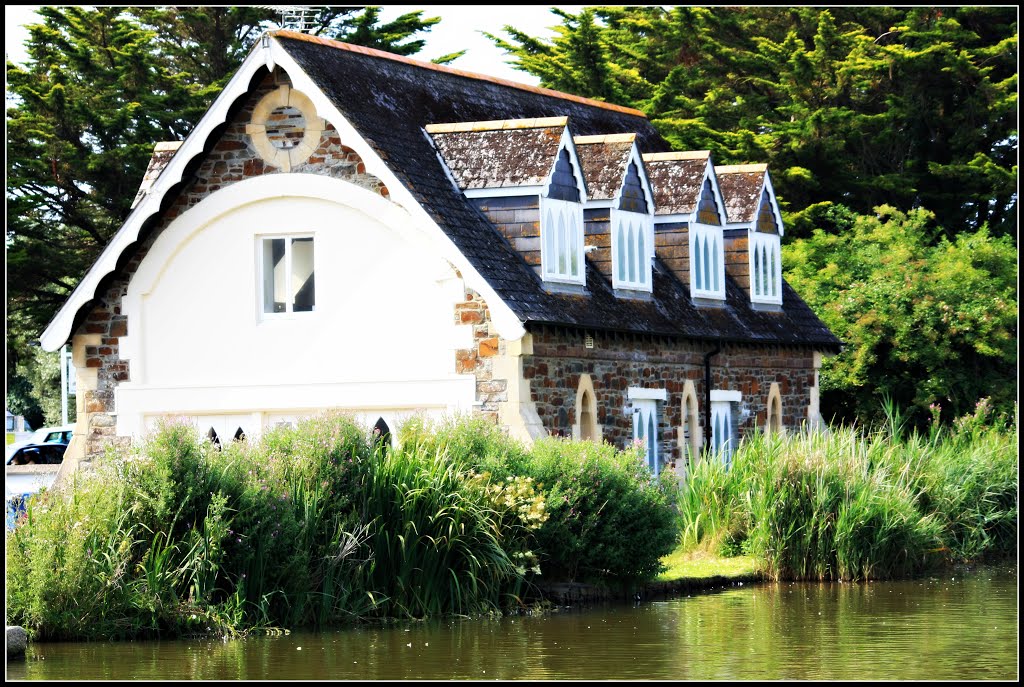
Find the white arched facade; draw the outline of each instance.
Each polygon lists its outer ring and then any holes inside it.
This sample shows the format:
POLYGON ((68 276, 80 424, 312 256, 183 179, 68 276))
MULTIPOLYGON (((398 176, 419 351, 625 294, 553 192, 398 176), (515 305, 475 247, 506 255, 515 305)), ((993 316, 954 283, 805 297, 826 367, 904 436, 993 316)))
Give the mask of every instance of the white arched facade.
POLYGON ((132 278, 122 304, 130 335, 120 338, 121 358, 129 360, 131 381, 116 387, 117 435, 126 436, 142 434, 160 416, 183 416, 195 420, 204 434, 209 424, 219 436, 233 436, 239 427, 250 438, 269 426, 328 409, 347 410, 371 425, 380 417, 393 429, 414 412, 438 413, 468 411, 475 401, 475 377, 455 374, 455 349, 473 346, 471 327, 454 323, 454 304, 464 299, 465 285, 407 211, 379 195, 341 180, 311 174, 274 174, 241 181, 211 195, 174 220, 156 240, 132 278), (259 242, 267 235, 313 237, 315 310, 265 316, 262 305, 259 242))

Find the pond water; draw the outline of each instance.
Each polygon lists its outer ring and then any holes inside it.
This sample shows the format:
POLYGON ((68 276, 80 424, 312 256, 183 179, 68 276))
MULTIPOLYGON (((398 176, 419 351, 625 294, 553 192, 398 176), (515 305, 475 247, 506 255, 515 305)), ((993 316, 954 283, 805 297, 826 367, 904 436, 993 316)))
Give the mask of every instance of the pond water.
POLYGON ((88 680, 250 680, 575 679, 734 680, 777 679, 824 680, 1016 680, 1018 676, 1018 585, 1016 564, 970 571, 959 570, 910 581, 851 584, 773 583, 736 586, 691 596, 538 616, 467 620, 258 637, 230 641, 198 640, 105 643, 42 643, 30 645, 25 659, 7 662, 7 679, 88 680))

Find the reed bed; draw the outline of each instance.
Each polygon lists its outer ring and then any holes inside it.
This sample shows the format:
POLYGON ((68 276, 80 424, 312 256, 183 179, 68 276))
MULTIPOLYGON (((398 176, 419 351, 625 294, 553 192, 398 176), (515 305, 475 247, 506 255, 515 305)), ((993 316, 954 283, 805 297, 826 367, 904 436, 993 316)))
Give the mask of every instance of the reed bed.
POLYGON ((765 573, 773 579, 818 580, 855 580, 906 577, 951 561, 967 561, 1015 552, 1017 524, 1017 424, 992 420, 984 408, 950 428, 935 427, 927 434, 905 432, 899 417, 890 406, 888 424, 869 434, 850 428, 795 433, 785 436, 757 433, 740 443, 730 470, 713 458, 704 457, 696 463, 679 495, 679 524, 683 549, 750 554, 762 560, 765 573))

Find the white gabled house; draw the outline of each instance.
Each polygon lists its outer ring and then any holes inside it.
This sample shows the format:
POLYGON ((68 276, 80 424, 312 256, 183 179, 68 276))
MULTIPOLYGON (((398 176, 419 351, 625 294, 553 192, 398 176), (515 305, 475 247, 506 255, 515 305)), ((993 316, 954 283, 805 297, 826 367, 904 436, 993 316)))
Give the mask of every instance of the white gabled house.
POLYGON ((189 417, 200 434, 221 442, 258 436, 265 428, 330 409, 344 410, 386 431, 413 413, 480 412, 526 441, 550 433, 622 444, 643 440, 652 470, 683 469, 703 444, 725 456, 741 435, 758 425, 781 429, 815 418, 820 355, 838 351, 840 343, 782 280, 778 246, 783 224, 766 170, 714 167, 707 152, 674 153, 639 111, 301 34, 276 30, 259 42, 186 141, 158 145, 131 214, 40 338, 48 351, 70 342, 77 373, 78 422, 66 469, 100 452, 106 444, 139 438, 162 416, 189 417))

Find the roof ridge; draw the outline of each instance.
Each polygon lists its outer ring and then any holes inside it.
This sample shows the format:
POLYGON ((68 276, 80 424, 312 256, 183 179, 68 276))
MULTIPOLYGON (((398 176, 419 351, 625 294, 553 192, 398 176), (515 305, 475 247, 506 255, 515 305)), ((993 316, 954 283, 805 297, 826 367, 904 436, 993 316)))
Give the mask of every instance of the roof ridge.
POLYGON ((573 137, 574 143, 578 145, 600 144, 621 143, 634 142, 636 138, 636 132, 631 132, 627 133, 622 133, 598 135, 578 136, 573 137))
POLYGON ((370 56, 399 62, 413 66, 489 82, 535 93, 564 99, 623 113, 647 118, 645 114, 639 110, 545 88, 533 86, 501 78, 423 61, 371 48, 351 44, 336 40, 283 29, 279 29, 266 32, 271 36, 305 41, 370 56))
POLYGON ((675 151, 659 153, 645 153, 642 157, 645 162, 669 161, 686 160, 706 158, 710 156, 710 150, 701 150, 699 151, 675 151))
POLYGON ((759 172, 767 172, 767 163, 752 163, 750 164, 727 165, 715 166, 715 170, 716 174, 742 173, 759 172))
POLYGON ((458 133, 522 129, 560 127, 565 127, 568 123, 568 116, 529 118, 450 123, 426 124, 425 129, 429 134, 442 133, 458 133))

